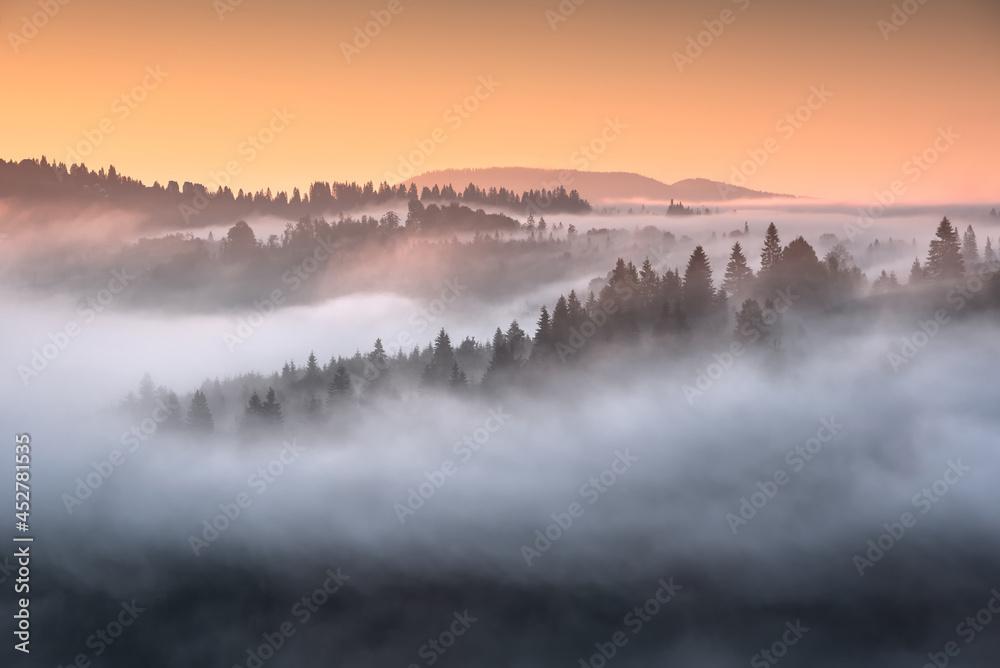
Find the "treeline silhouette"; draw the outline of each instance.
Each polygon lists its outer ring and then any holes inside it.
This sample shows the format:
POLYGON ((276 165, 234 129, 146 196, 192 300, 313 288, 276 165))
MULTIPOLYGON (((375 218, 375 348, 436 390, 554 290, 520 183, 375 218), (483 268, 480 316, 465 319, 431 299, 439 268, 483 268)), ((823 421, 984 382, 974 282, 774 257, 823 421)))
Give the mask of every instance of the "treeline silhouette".
MULTIPOLYGON (((227 429, 249 437, 281 432, 286 419, 322 424, 377 398, 406 399, 425 392, 488 393, 504 388, 530 386, 617 345, 649 355, 683 355, 699 342, 735 340, 750 348, 780 351, 786 313, 791 309, 830 319, 864 296, 867 280, 843 245, 835 245, 821 260, 802 235, 783 246, 775 224, 769 225, 760 254, 760 270, 751 269, 740 241, 734 243, 721 281, 718 286, 703 248, 697 245, 684 268, 657 272, 648 258, 638 267, 620 257, 597 291, 591 290, 582 301, 575 289, 557 299, 552 307, 541 306, 532 336, 515 320, 483 343, 469 336, 455 346, 443 327, 427 346, 388 351, 379 338, 369 353, 356 352, 352 357, 334 356, 324 365, 311 352, 301 368, 291 361, 270 375, 248 374, 224 380, 208 380, 191 396, 185 418, 176 394, 166 388, 154 388, 148 374, 123 404, 137 419, 157 407, 176 407, 167 429, 211 431, 220 423, 212 415, 223 415, 227 429)), ((1000 309, 1000 264, 989 239, 981 255, 971 225, 962 237, 946 217, 939 224, 923 263, 916 258, 905 286, 885 271, 875 279, 868 299, 908 304, 929 288, 936 304, 959 293, 971 302, 978 295, 979 309, 1000 309)))
POLYGON ((360 208, 404 203, 414 200, 445 205, 455 202, 469 205, 498 207, 523 215, 533 210, 549 213, 588 213, 592 208, 575 190, 567 193, 565 188, 530 190, 519 196, 503 188, 482 189, 471 183, 459 194, 451 184, 426 188, 419 195, 415 184, 364 183, 316 181, 303 191, 298 190, 272 192, 270 188, 252 192, 239 189, 235 192, 228 186, 229 177, 224 173, 214 176, 220 183, 207 186, 198 183, 170 181, 165 185, 155 182, 150 186, 118 173, 114 166, 94 171, 81 164, 54 163, 43 156, 40 160, 0 161, 0 196, 41 199, 51 203, 62 199, 105 200, 111 203, 151 211, 156 222, 183 227, 191 227, 246 218, 257 215, 270 215, 290 220, 330 213, 346 213, 360 208))

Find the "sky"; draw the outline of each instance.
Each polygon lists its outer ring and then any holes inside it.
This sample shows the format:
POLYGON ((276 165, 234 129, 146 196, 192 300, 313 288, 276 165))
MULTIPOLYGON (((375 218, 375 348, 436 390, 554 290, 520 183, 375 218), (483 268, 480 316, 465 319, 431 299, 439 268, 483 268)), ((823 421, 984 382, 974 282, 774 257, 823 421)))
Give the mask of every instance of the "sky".
POLYGON ((993 201, 1000 198, 1000 171, 994 166, 1000 143, 1000 5, 993 0, 869 0, 563 1, 342 0, 335 3, 250 0, 182 0, 166 3, 106 0, 8 0, 0 4, 0 79, 3 91, 0 158, 40 158, 107 167, 148 182, 172 180, 227 184, 235 188, 287 190, 318 180, 396 182, 413 173, 453 167, 515 166, 637 172, 669 183, 702 176, 765 191, 868 203, 894 188, 899 203, 993 201))

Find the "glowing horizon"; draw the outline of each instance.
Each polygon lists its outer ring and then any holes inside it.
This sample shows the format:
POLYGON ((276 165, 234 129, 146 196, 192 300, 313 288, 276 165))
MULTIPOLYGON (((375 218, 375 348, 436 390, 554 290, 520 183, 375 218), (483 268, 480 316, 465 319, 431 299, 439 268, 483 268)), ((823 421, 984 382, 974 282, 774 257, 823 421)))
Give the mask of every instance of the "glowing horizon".
POLYGON ((708 178, 763 191, 865 203, 901 183, 900 203, 996 202, 1000 183, 993 161, 1000 144, 1000 48, 993 36, 1000 25, 1000 6, 985 0, 919 4, 881 3, 763 3, 747 0, 669 7, 646 2, 518 2, 471 6, 447 1, 347 1, 334 8, 300 0, 276 6, 245 0, 184 0, 163 8, 116 1, 15 0, 6 9, 2 66, 8 99, 3 159, 40 158, 74 163, 73 151, 92 169, 109 166, 146 183, 186 180, 211 184, 232 165, 231 188, 293 190, 317 180, 379 183, 410 164, 416 174, 431 170, 508 166, 637 173, 668 183, 690 178, 708 178), (618 123, 619 133, 608 140, 607 123, 618 123))

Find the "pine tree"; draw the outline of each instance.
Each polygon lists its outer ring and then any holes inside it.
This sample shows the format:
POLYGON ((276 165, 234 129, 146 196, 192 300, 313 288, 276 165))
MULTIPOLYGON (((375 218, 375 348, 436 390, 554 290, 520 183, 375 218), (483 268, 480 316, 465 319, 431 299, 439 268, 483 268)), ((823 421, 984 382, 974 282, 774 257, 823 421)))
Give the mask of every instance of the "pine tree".
POLYGON ((422 377, 422 384, 431 387, 435 386, 442 387, 446 385, 452 365, 455 361, 453 348, 449 336, 442 327, 435 339, 430 362, 425 368, 422 377))
POLYGON ((382 342, 380 338, 377 338, 374 344, 373 351, 369 354, 368 358, 370 362, 380 369, 385 369, 388 364, 388 358, 382 342))
POLYGON ((736 242, 733 246, 722 285, 723 289, 738 298, 748 294, 754 274, 748 265, 740 243, 736 242))
POLYGON ((938 280, 959 278, 964 275, 965 269, 958 234, 947 217, 944 217, 937 229, 936 234, 937 238, 931 241, 926 264, 926 271, 930 278, 938 280))
POLYGON ((506 340, 515 364, 523 362, 528 356, 528 343, 526 334, 521 328, 515 318, 511 323, 506 333, 506 340))
POLYGON ((685 312, 696 316, 706 313, 711 307, 715 297, 715 293, 712 283, 711 267, 703 248, 699 245, 695 248, 690 257, 685 273, 682 294, 682 306, 685 312))
POLYGON ((255 390, 251 395, 245 411, 244 417, 240 425, 241 429, 249 433, 253 433, 260 429, 265 423, 263 404, 257 392, 255 390))
POLYGON ((269 387, 263 403, 261 413, 267 423, 273 426, 279 425, 283 423, 283 418, 281 410, 281 404, 277 401, 276 394, 273 388, 269 387))
POLYGON ((575 290, 571 290, 567 299, 567 310, 568 320, 570 327, 579 327, 586 318, 586 314, 582 305, 577 295, 575 290))
POLYGON ((457 362, 455 362, 452 367, 449 379, 449 387, 453 389, 465 389, 468 385, 468 380, 465 373, 462 370, 457 362))
POLYGON ((767 229, 764 244, 761 255, 761 265, 760 274, 763 275, 769 272, 777 266, 781 256, 781 245, 776 226, 772 222, 767 229))
POLYGON ((305 369, 305 374, 303 380, 303 384, 308 388, 320 387, 322 383, 322 379, 321 370, 314 352, 310 352, 305 369))
POLYGON ((569 339, 571 325, 569 313, 568 302, 564 296, 560 295, 553 310, 552 317, 552 339, 554 344, 564 343, 569 339))
POLYGON ((736 325, 735 334, 739 337, 749 338, 755 341, 759 339, 767 330, 762 309, 760 305, 755 299, 747 298, 742 304, 741 309, 736 316, 736 325))
POLYGON ((534 361, 544 360, 550 356, 553 350, 551 321, 546 307, 543 304, 537 324, 532 347, 530 359, 534 361))
POLYGON ((987 237, 986 243, 984 248, 983 261, 991 270, 995 270, 994 266, 997 262, 997 256, 992 246, 991 238, 987 237))
POLYGON ((925 280, 925 270, 920 264, 919 259, 915 258, 914 262, 911 266, 911 269, 908 280, 908 285, 917 285, 925 280))
POLYGON ((195 391, 190 404, 187 415, 186 422, 189 428, 193 431, 203 433, 211 433, 214 429, 214 420, 209 409, 206 395, 201 390, 195 391))
POLYGON ((327 390, 329 400, 331 404, 343 401, 353 396, 353 388, 351 378, 346 366, 340 364, 335 370, 333 378, 329 384, 327 390))
POLYGON ((639 283, 642 302, 644 307, 649 307, 656 303, 660 285, 660 280, 648 257, 646 257, 639 272, 639 283))
POLYGON ((971 268, 978 264, 980 260, 976 236, 973 227, 969 225, 963 236, 962 256, 966 266, 971 268))

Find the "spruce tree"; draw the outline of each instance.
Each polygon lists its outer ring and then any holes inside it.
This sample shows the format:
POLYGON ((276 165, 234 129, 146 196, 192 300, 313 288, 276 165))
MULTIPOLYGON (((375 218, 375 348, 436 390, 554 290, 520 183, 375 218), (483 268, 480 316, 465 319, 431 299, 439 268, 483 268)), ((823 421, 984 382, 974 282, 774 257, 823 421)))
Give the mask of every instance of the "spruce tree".
POLYGON ((685 273, 682 291, 682 307, 687 314, 698 316, 708 312, 712 307, 715 297, 715 291, 712 284, 711 268, 703 248, 699 245, 695 248, 690 257, 685 273))
POLYGON ((918 259, 915 258, 914 262, 911 266, 911 269, 908 280, 908 285, 917 285, 925 280, 925 271, 918 259))
POLYGON ((575 290, 571 290, 567 298, 567 310, 568 320, 570 327, 579 327, 586 318, 586 313, 577 295, 575 290))
POLYGON ((965 269, 958 233, 948 218, 944 217, 938 226, 935 239, 931 241, 926 264, 926 270, 929 277, 936 280, 944 280, 958 278, 964 275, 965 269))
POLYGON ((995 270, 994 266, 997 262, 997 256, 992 246, 991 238, 987 237, 986 243, 984 248, 983 261, 991 270, 995 270))
POLYGON ((455 361, 453 348, 449 336, 442 327, 435 339, 433 350, 429 364, 425 367, 422 379, 423 384, 430 387, 441 387, 446 386, 452 366, 455 361))
POLYGON ((462 370, 457 362, 455 362, 452 367, 449 379, 449 387, 453 389, 465 389, 468 385, 468 380, 465 374, 462 370))
POLYGON ((767 331, 763 313, 760 305, 755 299, 747 298, 742 304, 740 311, 736 316, 736 324, 735 333, 738 337, 749 338, 756 341, 767 331))
POLYGON ((266 422, 272 426, 277 426, 283 423, 283 418, 281 410, 281 404, 277 401, 276 394, 273 388, 269 387, 262 406, 262 414, 266 422))
POLYGON ((569 337, 571 324, 567 299, 564 296, 560 295, 553 310, 552 317, 552 340, 554 345, 561 343, 565 344, 569 337))
POLYGON ((333 377, 327 388, 328 397, 331 404, 343 401, 349 398, 353 395, 353 388, 351 378, 346 366, 340 364, 336 369, 333 377))
POLYGON ((781 256, 781 245, 776 226, 771 222, 767 229, 764 244, 761 255, 761 267, 760 274, 765 275, 777 266, 781 256))
POLYGON ((541 312, 538 320, 530 358, 533 361, 540 361, 546 359, 551 355, 553 348, 551 322, 547 308, 543 305, 541 308, 541 312))
POLYGON ((963 236, 962 256, 966 266, 971 268, 978 264, 980 260, 976 236, 973 227, 969 225, 963 236))
POLYGON ((511 323, 506 333, 507 344, 511 352, 512 358, 515 365, 519 364, 527 358, 528 354, 528 342, 526 334, 521 328, 515 318, 511 323))
POLYGON ((738 298, 748 294, 754 274, 752 270, 748 265, 740 243, 736 242, 733 246, 722 285, 723 289, 738 298))
POLYGON ((214 429, 214 420, 209 409, 206 395, 200 389, 194 392, 188 411, 186 422, 189 428, 193 431, 201 433, 211 433, 214 429))

